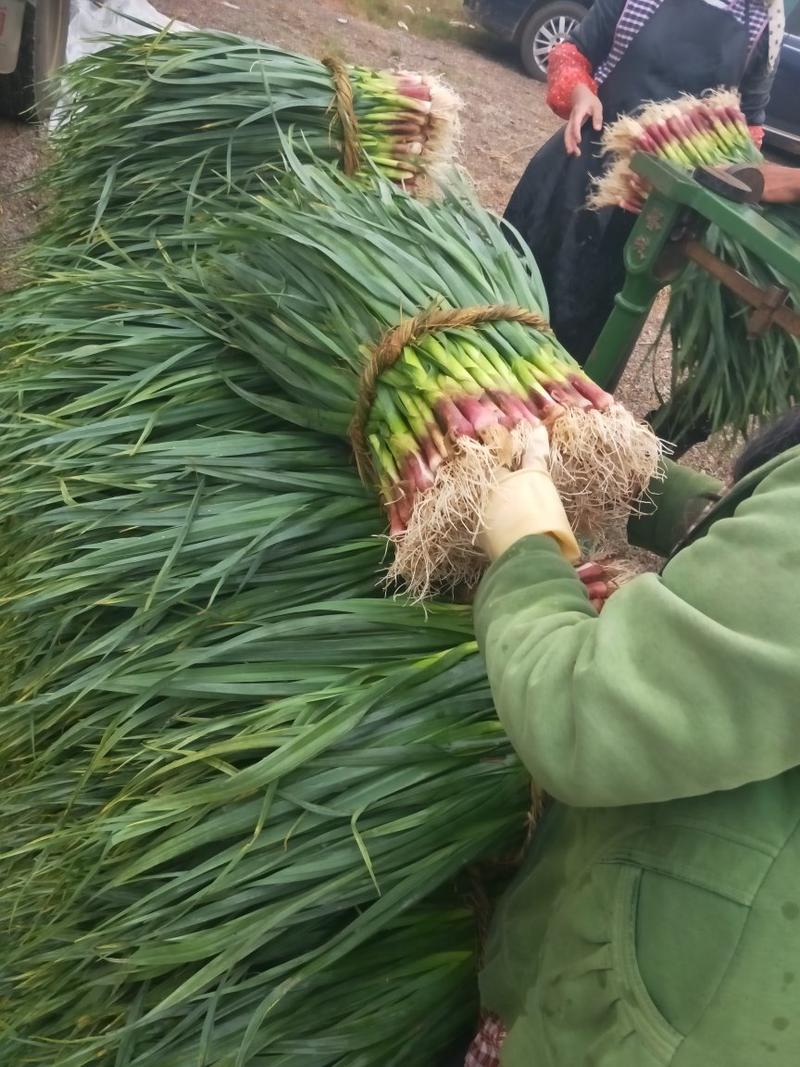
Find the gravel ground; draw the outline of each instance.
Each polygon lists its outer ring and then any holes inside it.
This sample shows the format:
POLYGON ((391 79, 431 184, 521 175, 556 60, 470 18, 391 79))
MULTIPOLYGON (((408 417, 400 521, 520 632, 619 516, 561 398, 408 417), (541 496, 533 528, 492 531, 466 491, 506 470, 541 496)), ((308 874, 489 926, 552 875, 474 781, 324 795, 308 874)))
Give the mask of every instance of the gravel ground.
MULTIPOLYGON (((523 75, 511 50, 476 33, 474 47, 454 41, 419 39, 401 29, 387 29, 350 16, 344 0, 205 0, 155 0, 164 13, 197 25, 211 26, 258 37, 301 52, 320 55, 328 53, 378 67, 402 66, 443 75, 464 99, 462 157, 486 206, 501 212, 529 157, 559 125, 546 106, 544 88, 523 75)), ((0 198, 0 287, 14 279, 7 265, 15 245, 32 229, 41 205, 20 187, 34 173, 42 157, 39 137, 32 129, 0 122, 0 198)), ((669 353, 661 350, 654 364, 646 355, 657 329, 658 309, 644 333, 618 392, 621 398, 634 412, 643 415, 655 405, 654 379, 663 390, 669 381, 669 353)), ((700 449, 689 455, 693 462, 713 471, 720 466, 719 450, 700 449)))
POLYGON ((37 131, 30 127, 0 120, 0 291, 14 283, 14 276, 11 261, 18 245, 33 229, 40 206, 38 199, 26 189, 26 184, 36 172, 42 159, 41 138, 37 131))

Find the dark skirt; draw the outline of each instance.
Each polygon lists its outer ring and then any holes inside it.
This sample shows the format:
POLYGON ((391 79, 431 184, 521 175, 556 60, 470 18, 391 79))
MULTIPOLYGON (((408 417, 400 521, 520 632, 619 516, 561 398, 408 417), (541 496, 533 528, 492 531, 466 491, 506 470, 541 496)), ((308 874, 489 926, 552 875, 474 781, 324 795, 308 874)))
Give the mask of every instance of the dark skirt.
POLYGON ((550 321, 560 342, 581 363, 585 362, 613 308, 615 296, 623 286, 625 276, 623 251, 636 217, 619 209, 588 210, 585 205, 593 181, 603 170, 598 133, 585 128, 580 157, 568 156, 564 147, 563 132, 558 132, 534 156, 511 197, 505 216, 531 248, 542 275, 550 306, 550 321))

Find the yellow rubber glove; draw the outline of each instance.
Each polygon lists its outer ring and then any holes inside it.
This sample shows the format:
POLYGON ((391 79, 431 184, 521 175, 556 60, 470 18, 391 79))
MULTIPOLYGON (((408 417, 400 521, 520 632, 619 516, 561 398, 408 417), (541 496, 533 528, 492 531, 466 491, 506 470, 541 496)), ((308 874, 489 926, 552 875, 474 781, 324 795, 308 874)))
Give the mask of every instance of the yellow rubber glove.
POLYGON ((520 469, 501 473, 496 484, 490 491, 483 515, 483 528, 478 538, 478 545, 492 561, 496 560, 519 539, 534 534, 545 534, 556 540, 564 557, 574 564, 580 559, 580 550, 570 526, 561 499, 548 473, 549 441, 544 425, 536 428, 520 469))

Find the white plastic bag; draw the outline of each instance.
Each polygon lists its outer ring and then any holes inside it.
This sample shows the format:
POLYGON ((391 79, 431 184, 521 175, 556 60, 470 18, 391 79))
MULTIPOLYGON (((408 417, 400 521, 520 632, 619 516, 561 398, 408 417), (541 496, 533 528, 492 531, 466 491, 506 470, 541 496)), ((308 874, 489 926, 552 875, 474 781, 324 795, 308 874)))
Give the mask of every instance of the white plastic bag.
POLYGON ((152 31, 139 23, 146 23, 153 27, 161 28, 169 23, 175 31, 188 30, 194 28, 185 23, 171 20, 159 12, 146 0, 72 0, 67 48, 67 61, 70 62, 83 56, 101 50, 105 45, 102 35, 113 34, 143 35, 152 31))
MULTIPOLYGON (((110 35, 145 35, 152 31, 152 26, 159 29, 169 24, 174 31, 185 31, 195 28, 186 23, 170 19, 159 12, 146 0, 71 0, 66 56, 66 62, 71 62, 86 55, 102 50, 106 45, 105 36, 110 35)), ((66 100, 63 96, 52 114, 48 124, 50 129, 55 128, 63 118, 66 100)))

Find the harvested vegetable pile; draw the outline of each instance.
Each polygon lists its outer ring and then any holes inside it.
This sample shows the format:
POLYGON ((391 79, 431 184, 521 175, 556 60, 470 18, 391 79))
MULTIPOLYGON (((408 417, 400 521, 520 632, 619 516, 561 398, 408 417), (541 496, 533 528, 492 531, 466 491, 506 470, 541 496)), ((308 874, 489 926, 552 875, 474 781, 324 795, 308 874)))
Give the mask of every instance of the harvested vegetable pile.
POLYGON ((630 206, 637 201, 637 178, 629 165, 635 151, 651 154, 689 170, 699 166, 713 166, 745 162, 758 162, 763 158, 753 141, 737 93, 719 90, 701 99, 687 96, 671 101, 649 103, 634 115, 624 115, 608 126, 603 137, 603 149, 609 155, 610 166, 598 180, 589 202, 591 207, 630 206))
POLYGON ((433 1067, 438 1051, 474 1012, 475 921, 450 883, 465 864, 515 848, 526 828, 527 782, 496 719, 466 609, 454 606, 420 608, 375 597, 381 517, 342 449, 330 438, 280 425, 236 394, 258 389, 258 368, 209 339, 187 317, 182 296, 154 273, 107 268, 62 274, 6 299, 0 307, 0 367, 3 687, 0 744, 3 759, 1 904, 5 944, 0 971, 0 1061, 64 1067, 183 1067, 273 1064, 277 1067, 433 1067))
MULTIPOLYGON (((800 341, 775 324, 755 338, 748 331, 749 306, 700 267, 690 263, 672 289, 668 309, 654 351, 667 331, 673 348, 671 397, 652 421, 657 432, 683 449, 698 437, 723 430, 746 432, 754 420, 772 418, 800 397, 800 341)), ((719 91, 702 100, 687 97, 675 101, 648 105, 638 116, 622 118, 608 128, 603 141, 614 162, 598 184, 591 203, 597 207, 626 204, 637 195, 635 177, 629 165, 635 151, 653 153, 689 171, 698 166, 761 161, 761 155, 752 140, 735 94, 719 91)), ((763 288, 789 288, 792 306, 800 310, 800 292, 770 266, 711 225, 703 239, 711 253, 763 288)), ((767 219, 796 240, 800 232, 800 214, 796 209, 770 206, 760 209, 767 219)))
MULTIPOLYGON (((557 476, 587 529, 624 510, 658 465, 657 441, 589 381, 551 337, 536 266, 460 188, 428 207, 397 186, 408 172, 363 137, 363 175, 345 179, 334 166, 301 164, 308 151, 339 161, 332 71, 236 38, 157 36, 84 61, 105 104, 77 98, 53 172, 70 204, 38 246, 65 262, 96 240, 126 254, 158 245, 165 255, 54 273, 0 303, 0 497, 3 669, 0 911, 7 947, 0 962, 0 1062, 82 1067, 435 1067, 442 1048, 474 1017, 478 916, 460 880, 465 866, 515 854, 529 824, 529 785, 496 718, 466 606, 382 599, 376 587, 385 562, 377 494, 357 478, 348 436, 366 478, 376 476, 416 592, 476 575, 475 512, 499 462, 513 461, 538 419, 552 424, 557 476), (443 541, 435 560, 407 555, 427 512, 443 541), (175 94, 168 127, 159 125, 165 87, 175 94), (286 76, 279 90, 263 73, 271 63, 286 76), (264 182, 265 163, 292 174, 264 182)), ((425 87, 409 77, 393 85, 353 71, 361 132, 387 122, 392 151, 422 130, 416 157, 427 175, 440 129, 428 119, 406 130, 425 87)))
POLYGON ((274 168, 280 169, 287 140, 299 151, 340 163, 347 173, 377 171, 413 191, 430 190, 439 172, 451 162, 457 135, 458 99, 438 78, 406 72, 380 73, 360 67, 345 67, 333 59, 320 62, 259 42, 219 32, 198 31, 123 38, 67 67, 65 78, 70 104, 52 138, 54 161, 44 174, 43 183, 56 200, 54 217, 39 241, 39 250, 54 256, 73 243, 101 249, 109 235, 117 247, 138 247, 150 232, 181 224, 191 216, 214 214, 206 197, 223 192, 229 199, 274 168))
POLYGON ((475 544, 484 498, 500 466, 518 463, 531 427, 543 420, 550 425, 554 475, 576 528, 593 537, 624 516, 658 470, 660 452, 656 437, 587 377, 548 329, 546 297, 534 262, 525 249, 513 250, 499 224, 462 188, 454 187, 442 202, 423 203, 379 182, 364 190, 342 181, 334 171, 295 164, 293 176, 238 214, 230 213, 205 238, 223 250, 210 252, 212 269, 201 270, 201 288, 221 300, 229 317, 221 316, 217 327, 228 340, 250 354, 292 400, 269 396, 250 398, 280 418, 350 438, 363 477, 378 487, 388 513, 395 556, 388 576, 403 581, 415 595, 426 596, 432 589, 474 583, 485 565, 475 544))

